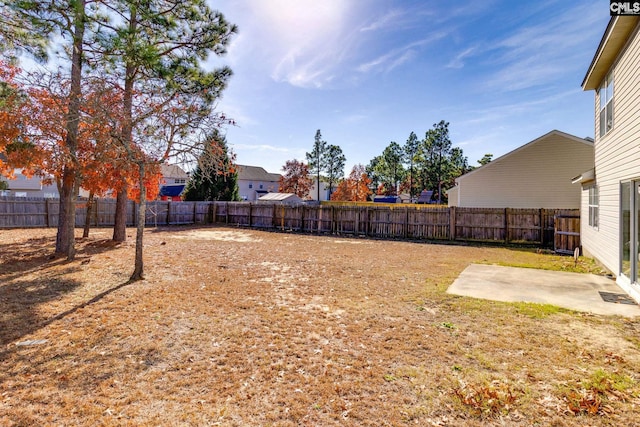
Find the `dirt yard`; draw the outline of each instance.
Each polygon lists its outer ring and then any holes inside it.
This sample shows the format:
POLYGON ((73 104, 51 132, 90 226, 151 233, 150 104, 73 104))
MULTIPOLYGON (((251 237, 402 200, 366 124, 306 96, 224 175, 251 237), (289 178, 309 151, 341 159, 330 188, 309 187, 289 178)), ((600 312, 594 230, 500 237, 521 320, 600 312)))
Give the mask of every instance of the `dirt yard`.
MULTIPOLYGON (((112 245, 108 229, 93 230, 90 239, 78 240, 78 256, 73 262, 52 258, 56 230, 0 230, 0 426, 66 425, 195 426, 405 426, 640 426, 640 321, 575 313, 549 306, 482 301, 445 294, 446 287, 471 262, 573 270, 573 260, 530 250, 402 242, 264 232, 235 228, 208 227, 149 230, 145 236, 146 281, 126 283, 133 269, 134 230, 125 244, 112 245)), ((592 270, 597 267, 582 260, 577 270, 592 270)))

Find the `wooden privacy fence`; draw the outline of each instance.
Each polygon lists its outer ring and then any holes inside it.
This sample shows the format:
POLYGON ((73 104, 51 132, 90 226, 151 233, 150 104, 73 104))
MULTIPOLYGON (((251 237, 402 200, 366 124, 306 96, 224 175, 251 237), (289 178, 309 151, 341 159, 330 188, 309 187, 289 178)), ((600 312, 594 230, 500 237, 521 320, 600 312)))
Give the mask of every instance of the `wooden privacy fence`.
MULTIPOLYGON (((148 226, 221 223, 246 227, 318 233, 329 233, 384 238, 394 238, 424 240, 447 240, 526 244, 531 244, 553 248, 562 253, 573 253, 573 249, 579 245, 579 210, 537 209, 435 207, 431 208, 420 207, 352 206, 285 205, 241 202, 180 202, 154 201, 147 204, 146 222, 148 226)), ((0 228, 57 227, 59 205, 57 200, 0 198, 0 228)), ((115 199, 97 199, 90 222, 92 226, 113 226, 115 219, 115 199)), ((80 227, 86 223, 87 202, 80 200, 76 208, 76 224, 80 227)), ((138 206, 130 201, 127 207, 127 225, 135 225, 138 206)))

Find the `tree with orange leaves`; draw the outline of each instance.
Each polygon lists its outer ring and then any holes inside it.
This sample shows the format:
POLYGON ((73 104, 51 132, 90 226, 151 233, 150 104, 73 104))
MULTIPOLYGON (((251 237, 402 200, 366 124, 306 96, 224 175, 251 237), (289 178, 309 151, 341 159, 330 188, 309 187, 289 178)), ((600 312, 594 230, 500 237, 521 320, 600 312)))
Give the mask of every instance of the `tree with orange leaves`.
POLYGON ((309 176, 309 169, 308 165, 300 161, 293 159, 286 162, 282 169, 284 175, 280 177, 279 188, 279 192, 296 194, 299 198, 307 198, 313 184, 313 180, 309 176))
POLYGON ((21 84, 17 82, 16 78, 20 71, 17 67, 13 66, 7 62, 0 60, 0 152, 4 157, 0 157, 0 176, 12 177, 14 169, 12 163, 15 163, 15 155, 13 154, 20 145, 27 142, 22 134, 27 125, 28 118, 29 100, 21 84))
POLYGON ((369 187, 372 181, 367 175, 364 165, 358 164, 353 167, 348 178, 341 181, 336 190, 331 196, 331 200, 336 201, 365 201, 373 193, 369 187))

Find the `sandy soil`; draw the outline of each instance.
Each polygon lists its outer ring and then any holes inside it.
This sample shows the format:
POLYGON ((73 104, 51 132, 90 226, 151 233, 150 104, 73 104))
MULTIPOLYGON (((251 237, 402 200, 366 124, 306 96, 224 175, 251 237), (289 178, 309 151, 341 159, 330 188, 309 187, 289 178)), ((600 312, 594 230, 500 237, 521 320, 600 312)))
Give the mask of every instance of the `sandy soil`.
POLYGON ((93 230, 90 239, 78 240, 78 256, 74 261, 52 258, 56 230, 0 230, 0 425, 186 425, 259 426, 334 425, 361 426, 432 425, 436 426, 533 425, 578 426, 640 426, 640 321, 575 313, 553 307, 480 301, 446 294, 445 289, 469 263, 480 262, 572 270, 574 260, 529 250, 372 240, 339 236, 301 235, 221 227, 149 229, 145 235, 145 281, 127 283, 133 267, 134 236, 120 246, 109 242, 110 230, 93 230))

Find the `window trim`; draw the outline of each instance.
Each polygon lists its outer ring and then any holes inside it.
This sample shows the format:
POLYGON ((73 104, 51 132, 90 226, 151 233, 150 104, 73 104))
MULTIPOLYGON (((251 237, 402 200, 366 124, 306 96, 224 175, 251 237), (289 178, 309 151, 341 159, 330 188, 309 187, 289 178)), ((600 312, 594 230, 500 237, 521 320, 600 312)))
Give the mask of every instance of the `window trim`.
POLYGON ((599 189, 597 185, 591 185, 588 190, 588 223, 590 227, 597 229, 599 222, 599 189))
POLYGON ((599 97, 599 133, 601 138, 603 137, 613 129, 614 125, 614 109, 615 87, 613 71, 605 77, 598 91, 599 97))

